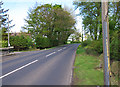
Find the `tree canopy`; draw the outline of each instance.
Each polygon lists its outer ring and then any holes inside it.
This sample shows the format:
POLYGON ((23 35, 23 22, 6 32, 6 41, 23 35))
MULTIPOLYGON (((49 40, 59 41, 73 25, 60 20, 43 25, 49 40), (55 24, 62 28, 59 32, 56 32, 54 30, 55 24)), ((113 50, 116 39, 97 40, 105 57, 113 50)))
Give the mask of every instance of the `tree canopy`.
POLYGON ((101 22, 102 24, 101 19, 101 2, 96 2, 98 3, 94 2, 74 2, 73 4, 77 7, 75 8, 79 8, 80 12, 81 17, 82 15, 83 22, 85 33, 90 33, 91 38, 94 40, 100 39, 102 34, 102 27, 101 22))
MULTIPOLYGON (((8 36, 7 38, 8 34, 7 35, 8 28, 8 23, 11 24, 12 20, 9 20, 8 22, 8 16, 7 11, 8 13, 9 9, 6 10, 2 8, 3 2, 1 0, 0 5, 0 36, 3 38, 1 40, 3 41, 0 41, 4 43, 2 43, 3 47, 5 46, 6 48, 7 45, 8 36)), ((9 29, 13 27, 14 26, 16 25, 11 25, 10 24, 9 29)))
MULTIPOLYGON (((80 15, 82 16, 84 28, 84 32, 90 34, 90 39, 92 39, 92 44, 88 46, 88 48, 93 50, 93 48, 96 52, 100 53, 104 52, 101 50, 103 50, 102 43, 102 23, 101 12, 102 14, 101 9, 101 2, 88 2, 74 1, 74 3, 73 3, 76 7, 77 8, 80 10, 80 15)), ((109 23, 110 45, 110 53, 111 59, 115 59, 118 60, 120 56, 119 57, 120 52, 119 50, 120 44, 119 45, 120 41, 120 18, 119 20, 120 12, 120 2, 109 2, 108 4, 109 8, 108 6, 109 10, 108 8, 109 23)), ((85 43, 86 44, 87 40, 85 43)), ((90 42, 89 40, 88 43, 90 42)))
POLYGON ((28 13, 28 17, 25 19, 26 23, 26 24, 23 28, 27 30, 31 34, 34 39, 38 38, 38 36, 41 38, 48 38, 51 45, 51 46, 55 46, 57 45, 66 43, 69 36, 73 33, 74 33, 74 30, 75 20, 71 14, 67 11, 63 9, 61 5, 44 4, 44 5, 37 6, 31 9, 30 10, 28 13))

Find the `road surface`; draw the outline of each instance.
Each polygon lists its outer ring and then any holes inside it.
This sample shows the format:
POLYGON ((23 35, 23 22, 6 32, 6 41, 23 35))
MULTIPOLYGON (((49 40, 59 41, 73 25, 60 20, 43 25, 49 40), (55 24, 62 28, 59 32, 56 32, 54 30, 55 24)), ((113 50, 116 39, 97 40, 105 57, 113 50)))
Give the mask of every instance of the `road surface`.
POLYGON ((70 85, 72 76, 72 69, 75 57, 75 52, 79 44, 68 44, 70 45, 66 45, 62 46, 52 49, 42 51, 38 51, 24 52, 16 55, 4 57, 2 58, 4 59, 8 57, 12 58, 7 60, 6 60, 2 62, 2 76, 0 76, 0 78, 2 81, 2 85, 70 85))

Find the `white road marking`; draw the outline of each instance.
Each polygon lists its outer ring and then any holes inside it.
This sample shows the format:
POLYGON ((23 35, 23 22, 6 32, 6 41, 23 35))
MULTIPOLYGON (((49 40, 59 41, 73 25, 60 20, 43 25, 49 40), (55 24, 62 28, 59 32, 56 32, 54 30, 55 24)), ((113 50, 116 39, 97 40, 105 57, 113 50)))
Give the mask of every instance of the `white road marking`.
POLYGON ((62 48, 65 49, 66 49, 66 47, 62 48))
POLYGON ((59 51, 63 50, 61 49, 59 50, 57 51, 59 51))
POLYGON ((0 76, 0 80, 1 79, 13 73, 26 67, 38 61, 39 60, 34 60, 36 61, 33 61, 21 67, 19 67, 19 68, 12 71, 2 76, 0 76))
POLYGON ((54 53, 51 53, 45 56, 47 57, 51 55, 56 53, 57 52, 52 52, 54 53))

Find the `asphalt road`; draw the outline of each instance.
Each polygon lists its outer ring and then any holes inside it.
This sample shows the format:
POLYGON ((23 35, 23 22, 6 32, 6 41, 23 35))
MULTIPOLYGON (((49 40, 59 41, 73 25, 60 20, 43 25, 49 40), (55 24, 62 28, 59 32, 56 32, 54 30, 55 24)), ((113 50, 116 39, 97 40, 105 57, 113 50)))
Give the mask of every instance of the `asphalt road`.
MULTIPOLYGON (((49 50, 39 51, 24 52, 13 56, 8 56, 11 58, 7 60, 2 62, 2 76, 0 76, 0 78, 2 81, 2 85, 70 85, 72 76, 72 69, 75 57, 75 52, 79 44, 68 44, 70 45, 66 45, 52 49, 49 50)), ((6 58, 8 57, 4 57, 2 58, 6 58)))

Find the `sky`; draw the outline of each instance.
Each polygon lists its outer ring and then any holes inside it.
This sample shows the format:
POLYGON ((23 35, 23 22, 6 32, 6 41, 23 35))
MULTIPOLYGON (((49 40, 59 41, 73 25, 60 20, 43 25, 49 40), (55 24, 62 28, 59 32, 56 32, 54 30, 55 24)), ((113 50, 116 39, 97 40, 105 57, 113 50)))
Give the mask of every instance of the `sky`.
POLYGON ((37 1, 38 4, 51 4, 55 5, 53 4, 59 4, 63 6, 61 7, 66 7, 68 9, 73 11, 73 15, 75 16, 76 21, 77 21, 76 26, 76 27, 78 30, 78 32, 80 32, 82 27, 82 21, 81 17, 77 16, 76 17, 75 15, 79 13, 79 9, 75 10, 73 9, 75 9, 73 3, 74 0, 2 0, 4 4, 3 3, 2 8, 7 9, 9 9, 9 11, 7 12, 9 15, 10 20, 13 20, 11 25, 14 24, 16 25, 12 28, 11 29, 10 31, 13 32, 21 32, 19 31, 23 29, 20 27, 24 26, 25 22, 24 19, 27 18, 27 13, 29 9, 30 8, 34 7, 37 1))

